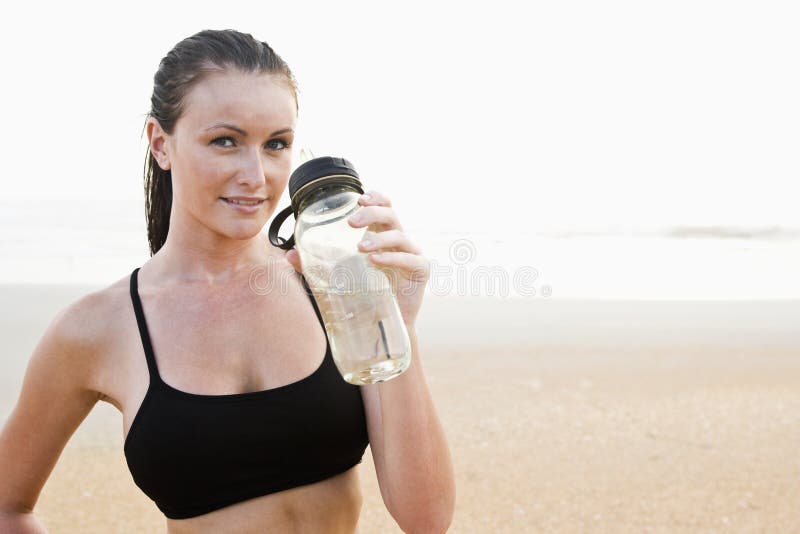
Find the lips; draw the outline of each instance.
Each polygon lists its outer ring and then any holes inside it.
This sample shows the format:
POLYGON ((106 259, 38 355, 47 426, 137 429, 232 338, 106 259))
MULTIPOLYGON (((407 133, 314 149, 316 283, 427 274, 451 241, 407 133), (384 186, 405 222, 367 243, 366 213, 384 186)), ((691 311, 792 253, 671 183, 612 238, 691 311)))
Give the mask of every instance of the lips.
POLYGON ((266 199, 239 197, 219 197, 229 208, 242 215, 253 216, 261 212, 261 210, 266 199))
POLYGON ((255 206, 263 203, 265 199, 248 199, 232 197, 220 197, 227 202, 238 205, 251 206, 255 206))

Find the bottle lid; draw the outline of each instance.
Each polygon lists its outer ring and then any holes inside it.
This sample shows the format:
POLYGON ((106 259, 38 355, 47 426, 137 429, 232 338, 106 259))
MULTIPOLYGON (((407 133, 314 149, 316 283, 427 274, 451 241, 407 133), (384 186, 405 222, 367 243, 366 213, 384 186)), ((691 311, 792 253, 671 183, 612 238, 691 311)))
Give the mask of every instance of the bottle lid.
POLYGON ((352 164, 345 158, 325 156, 309 160, 297 167, 290 177, 288 186, 291 204, 277 215, 270 226, 269 235, 272 244, 281 248, 288 250, 294 246, 294 239, 292 235, 288 240, 278 236, 278 232, 283 221, 291 214, 297 219, 299 209, 304 199, 319 186, 328 185, 343 185, 351 188, 361 194, 364 192, 357 172, 352 164))
POLYGON ((355 179, 356 185, 361 186, 359 177, 354 167, 348 160, 338 157, 324 156, 326 157, 319 157, 309 160, 297 167, 290 177, 288 186, 290 197, 294 205, 298 193, 307 185, 323 177, 334 176, 351 177, 355 179))

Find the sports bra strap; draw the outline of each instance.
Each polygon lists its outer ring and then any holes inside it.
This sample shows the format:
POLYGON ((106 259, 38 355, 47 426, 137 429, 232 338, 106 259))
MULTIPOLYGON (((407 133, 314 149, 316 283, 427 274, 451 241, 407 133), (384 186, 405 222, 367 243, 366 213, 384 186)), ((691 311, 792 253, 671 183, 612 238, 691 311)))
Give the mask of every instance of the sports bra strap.
POLYGON ((298 272, 298 275, 301 281, 306 292, 310 299, 316 315, 320 323, 327 334, 323 320, 315 298, 312 291, 309 286, 305 278, 302 274, 298 272))
MULTIPOLYGON (((137 321, 139 331, 147 363, 151 378, 160 379, 149 332, 138 292, 138 272, 140 268, 136 268, 132 273, 130 279, 130 293, 137 321)), ((311 302, 320 324, 327 335, 323 319, 312 291, 301 273, 297 273, 308 296, 311 302)))
POLYGON ((137 268, 131 273, 130 284, 130 289, 131 297, 137 321, 139 331, 146 358, 147 363, 151 378, 160 379, 152 346, 149 333, 147 326, 138 292, 138 274, 139 268, 137 268))

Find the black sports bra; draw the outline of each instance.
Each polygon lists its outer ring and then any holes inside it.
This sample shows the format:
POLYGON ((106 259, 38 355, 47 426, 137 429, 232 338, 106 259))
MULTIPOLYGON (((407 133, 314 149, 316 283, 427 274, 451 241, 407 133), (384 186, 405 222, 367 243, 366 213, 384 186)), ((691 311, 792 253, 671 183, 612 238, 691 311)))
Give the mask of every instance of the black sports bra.
MULTIPOLYGON (((322 364, 314 373, 296 382, 268 390, 224 395, 192 394, 175 389, 161 380, 138 293, 137 268, 131 274, 130 293, 150 375, 149 387, 131 426, 124 445, 126 461, 135 482, 168 518, 181 519, 197 516, 245 500, 322 480, 343 472, 360 463, 368 442, 367 428, 360 388, 345 382, 335 367, 329 341, 322 364)), ((302 275, 301 279, 322 325, 320 312, 302 275)))

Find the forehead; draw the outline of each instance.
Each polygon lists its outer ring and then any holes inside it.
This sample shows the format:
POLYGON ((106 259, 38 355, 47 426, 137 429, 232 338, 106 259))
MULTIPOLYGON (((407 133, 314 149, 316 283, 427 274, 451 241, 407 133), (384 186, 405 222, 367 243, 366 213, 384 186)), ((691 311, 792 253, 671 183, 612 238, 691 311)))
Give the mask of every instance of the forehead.
POLYGON ((279 76, 260 73, 244 73, 233 69, 209 74, 194 86, 185 97, 183 112, 177 124, 190 129, 202 129, 219 122, 230 122, 248 131, 261 128, 272 131, 279 128, 294 127, 296 118, 296 106, 293 93, 285 81, 279 76))

